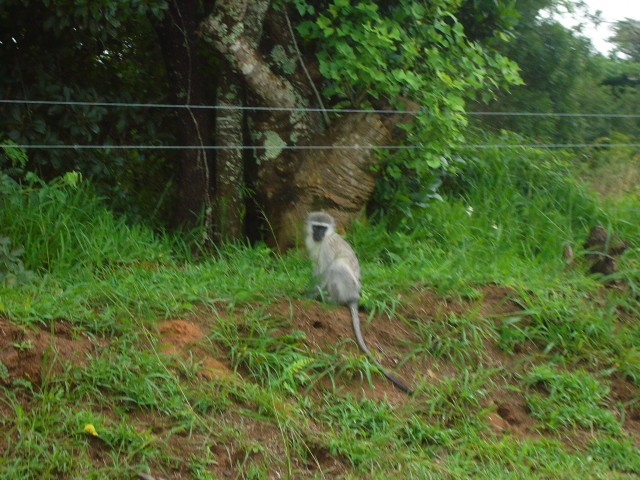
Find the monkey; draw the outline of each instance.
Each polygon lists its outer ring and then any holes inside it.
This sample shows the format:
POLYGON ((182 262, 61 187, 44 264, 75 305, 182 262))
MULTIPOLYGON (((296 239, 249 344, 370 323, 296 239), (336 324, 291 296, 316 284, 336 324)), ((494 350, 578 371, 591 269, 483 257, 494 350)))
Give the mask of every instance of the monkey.
POLYGON ((358 306, 360 298, 361 283, 360 266, 354 250, 336 231, 336 222, 332 216, 323 212, 312 212, 307 216, 305 244, 314 267, 313 275, 317 283, 315 287, 316 291, 331 303, 348 306, 351 314, 353 329, 358 346, 366 355, 395 386, 411 396, 411 390, 400 380, 383 368, 370 351, 365 343, 361 333, 358 306))

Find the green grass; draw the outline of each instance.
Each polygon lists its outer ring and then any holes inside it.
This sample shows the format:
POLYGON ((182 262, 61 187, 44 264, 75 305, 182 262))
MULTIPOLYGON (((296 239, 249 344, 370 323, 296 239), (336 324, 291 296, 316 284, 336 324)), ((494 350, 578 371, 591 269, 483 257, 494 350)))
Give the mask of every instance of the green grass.
MULTIPOLYGON (((590 194, 567 166, 546 152, 498 150, 478 153, 443 190, 445 200, 415 211, 411 217, 356 223, 348 235, 360 257, 364 279, 362 303, 368 314, 384 317, 410 334, 401 363, 424 366, 410 398, 371 395, 370 385, 382 385, 379 370, 363 357, 347 354, 346 338, 335 338, 335 345, 320 352, 306 344, 305 334, 293 327, 293 305, 315 307, 302 299, 309 282, 310 265, 300 250, 278 255, 264 246, 226 245, 213 254, 194 259, 182 241, 126 222, 110 213, 87 186, 62 181, 26 189, 3 179, 0 201, 0 237, 10 239, 11 248, 0 251, 0 267, 14 276, 0 283, 0 316, 21 327, 54 330, 60 318, 70 325, 76 338, 90 338, 101 344, 79 364, 60 364, 53 349, 42 359, 43 380, 9 379, 12 372, 0 361, 0 478, 131 478, 141 471, 168 478, 275 478, 635 478, 640 472, 640 439, 628 419, 640 409, 640 208, 628 196, 605 202, 590 194), (586 275, 580 246, 594 223, 605 224, 630 243, 612 280, 586 275), (177 359, 164 353, 155 327, 161 319, 195 317, 206 334, 191 355, 177 359), (503 396, 522 399, 529 425, 501 431, 492 422, 503 396), (495 285, 510 290, 515 312, 488 315, 482 307, 486 290, 495 285), (204 354, 223 360, 234 373, 218 378, 204 377, 204 354), (566 241, 573 244, 577 262, 568 266, 561 252, 566 241), (412 301, 427 313, 402 316, 412 301), (419 305, 420 292, 426 289, 435 305, 419 305), (91 436, 83 429, 92 424, 100 436, 91 436)), ((8 349, 28 356, 38 345, 17 337, 8 349)))
POLYGON ((481 363, 486 354, 485 342, 496 337, 496 332, 489 319, 482 317, 476 313, 470 311, 467 315, 461 316, 453 313, 437 317, 434 322, 413 321, 412 325, 418 339, 413 349, 416 355, 427 355, 446 360, 461 368, 472 363, 481 363))
POLYGON ((611 433, 620 434, 622 430, 620 423, 612 411, 605 408, 609 389, 603 384, 584 371, 567 372, 557 371, 558 366, 547 365, 538 366, 524 376, 523 380, 529 391, 526 397, 528 405, 533 416, 543 422, 545 426, 551 429, 580 426, 586 429, 601 429, 611 433))

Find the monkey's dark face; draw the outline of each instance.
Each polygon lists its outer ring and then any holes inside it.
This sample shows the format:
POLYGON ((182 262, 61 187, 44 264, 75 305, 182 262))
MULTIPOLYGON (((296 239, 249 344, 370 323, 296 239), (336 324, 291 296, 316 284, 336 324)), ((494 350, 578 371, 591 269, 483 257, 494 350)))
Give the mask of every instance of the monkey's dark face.
POLYGON ((312 236, 314 241, 317 242, 321 242, 323 239, 327 231, 328 227, 327 225, 317 224, 313 224, 311 225, 312 229, 312 236))

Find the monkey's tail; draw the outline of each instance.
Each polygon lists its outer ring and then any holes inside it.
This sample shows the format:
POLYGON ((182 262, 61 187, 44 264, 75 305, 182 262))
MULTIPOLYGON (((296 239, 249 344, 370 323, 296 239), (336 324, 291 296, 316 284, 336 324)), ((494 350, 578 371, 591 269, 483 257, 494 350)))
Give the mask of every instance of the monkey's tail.
POLYGON ((392 374, 385 370, 369 350, 364 341, 360 327, 360 321, 358 311, 357 304, 353 303, 349 305, 349 307, 351 314, 353 328, 357 343, 361 349, 374 364, 376 364, 385 377, 391 381, 398 389, 409 395, 413 393, 402 381, 392 374))

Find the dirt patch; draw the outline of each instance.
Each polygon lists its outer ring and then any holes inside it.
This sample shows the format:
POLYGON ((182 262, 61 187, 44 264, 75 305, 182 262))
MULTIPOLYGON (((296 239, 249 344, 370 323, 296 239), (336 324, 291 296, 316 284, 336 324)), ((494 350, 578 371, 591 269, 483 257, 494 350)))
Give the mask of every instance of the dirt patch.
POLYGON ((77 332, 69 322, 63 321, 55 321, 50 327, 32 328, 18 326, 5 319, 0 317, 0 361, 6 368, 1 382, 8 383, 17 378, 22 378, 36 384, 53 374, 60 373, 67 364, 80 365, 85 363, 89 355, 98 348, 106 345, 106 341, 92 338, 85 334, 77 332))
POLYGON ((483 316, 491 318, 500 318, 516 314, 520 314, 523 310, 521 303, 517 294, 511 288, 495 285, 491 285, 480 288, 481 298, 479 301, 479 313, 483 316))
MULTIPOLYGON (((419 289, 403 301, 403 306, 396 318, 379 315, 369 318, 366 312, 360 311, 361 328, 365 342, 384 368, 393 373, 410 386, 425 378, 438 379, 456 372, 445 362, 438 362, 437 366, 428 359, 417 359, 411 354, 418 339, 402 319, 407 318, 413 321, 434 322, 449 314, 461 315, 473 308, 480 316, 502 318, 522 310, 515 299, 515 293, 506 287, 488 286, 480 289, 478 297, 473 299, 450 299, 444 298, 429 290, 419 289)), ((349 355, 363 355, 354 339, 351 318, 348 309, 327 305, 313 301, 283 299, 266 307, 266 314, 282 319, 285 331, 300 330, 305 334, 305 342, 311 351, 335 352, 336 348, 349 355)), ((209 327, 210 314, 195 314, 187 319, 176 319, 157 323, 162 352, 184 358, 190 357, 203 366, 201 373, 208 379, 225 377, 233 374, 222 354, 212 352, 211 345, 206 345, 206 332, 209 327)), ((365 378, 345 378, 343 383, 335 386, 345 393, 365 393, 368 397, 380 399, 385 398, 394 403, 404 400, 406 396, 381 375, 375 375, 372 384, 365 378)), ((489 355, 495 356, 495 364, 503 362, 506 354, 492 344, 489 355)))
POLYGON ((170 320, 158 323, 157 327, 160 335, 160 346, 162 352, 171 355, 177 356, 185 360, 191 358, 202 367, 197 372, 202 377, 209 380, 228 377, 233 375, 233 371, 221 361, 213 356, 203 344, 206 335, 196 316, 188 320, 180 319, 170 320))
POLYGON ((522 312, 522 308, 518 300, 517 294, 510 288, 496 285, 489 285, 477 288, 477 294, 472 297, 444 297, 429 289, 419 289, 412 293, 405 299, 399 313, 408 318, 427 320, 438 319, 451 314, 458 315, 466 314, 471 311, 475 311, 480 316, 490 318, 500 318, 522 312))
POLYGON ((199 325, 185 320, 170 320, 159 323, 157 326, 163 342, 162 346, 166 353, 175 353, 184 348, 197 343, 205 337, 205 334, 199 325))
POLYGON ((623 424, 624 429, 634 437, 636 446, 640 447, 640 389, 631 383, 621 378, 614 378, 611 383, 611 391, 610 396, 612 400, 623 408, 625 413, 623 424))
MULTIPOLYGON (((384 368, 395 374, 410 386, 426 378, 436 381, 443 377, 455 374, 457 370, 446 362, 423 358, 416 358, 412 353, 419 339, 403 319, 422 322, 437 322, 451 314, 462 315, 474 310, 478 316, 493 318, 498 322, 510 315, 522 313, 522 308, 517 301, 517 295, 509 288, 497 286, 488 286, 480 289, 478 296, 472 299, 461 298, 455 299, 445 298, 430 290, 420 289, 408 295, 395 318, 379 315, 369 318, 366 312, 360 312, 362 333, 366 343, 384 368)), ((349 309, 326 305, 316 302, 284 299, 268 307, 268 313, 291 323, 294 330, 302 330, 305 335, 305 342, 311 350, 331 352, 338 348, 347 354, 362 355, 354 339, 349 309)), ((365 378, 346 379, 338 388, 347 393, 364 392, 368 397, 380 399, 385 397, 393 403, 405 400, 406 396, 381 375, 376 375, 371 386, 365 378)), ((486 348, 492 358, 491 363, 503 365, 507 355, 493 343, 486 348)))
POLYGON ((523 394, 506 388, 502 388, 493 392, 489 399, 490 408, 494 411, 488 414, 488 420, 491 427, 494 432, 502 434, 510 434, 525 438, 540 438, 536 430, 536 421, 529 414, 529 410, 523 394))

